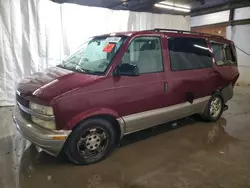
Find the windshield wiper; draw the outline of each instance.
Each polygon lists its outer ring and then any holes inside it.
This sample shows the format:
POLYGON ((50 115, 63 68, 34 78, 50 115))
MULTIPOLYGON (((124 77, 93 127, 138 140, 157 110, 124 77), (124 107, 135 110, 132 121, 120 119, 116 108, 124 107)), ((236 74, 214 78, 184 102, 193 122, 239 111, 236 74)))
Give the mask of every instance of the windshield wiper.
POLYGON ((76 65, 75 69, 83 73, 84 73, 88 72, 84 69, 83 69, 78 65, 76 65))
POLYGON ((95 71, 83 69, 79 66, 77 66, 76 69, 77 70, 82 73, 92 74, 95 75, 100 75, 104 73, 100 71, 95 71))
POLYGON ((105 73, 100 71, 84 70, 89 74, 99 75, 103 75, 105 73))
POLYGON ((100 75, 104 74, 104 72, 98 71, 94 71, 81 68, 81 66, 76 63, 72 61, 71 63, 74 63, 72 64, 77 65, 73 68, 74 67, 70 68, 68 67, 63 64, 57 65, 60 67, 71 70, 76 70, 78 72, 87 74, 100 75))

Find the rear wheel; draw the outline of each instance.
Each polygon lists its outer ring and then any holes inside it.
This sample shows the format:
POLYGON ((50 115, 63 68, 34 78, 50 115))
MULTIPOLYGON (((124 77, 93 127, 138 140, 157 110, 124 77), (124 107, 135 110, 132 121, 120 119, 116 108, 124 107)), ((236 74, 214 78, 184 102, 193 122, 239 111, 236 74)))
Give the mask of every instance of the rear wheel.
POLYGON ((213 94, 208 103, 207 106, 203 115, 203 119, 207 121, 214 122, 212 121, 217 121, 221 116, 223 112, 224 104, 223 98, 219 92, 218 92, 214 94, 213 94))
POLYGON ((116 145, 116 136, 115 131, 112 126, 110 122, 103 119, 91 119, 87 120, 79 125, 74 129, 66 143, 65 152, 71 162, 84 165, 95 163, 103 159, 112 152, 116 145))

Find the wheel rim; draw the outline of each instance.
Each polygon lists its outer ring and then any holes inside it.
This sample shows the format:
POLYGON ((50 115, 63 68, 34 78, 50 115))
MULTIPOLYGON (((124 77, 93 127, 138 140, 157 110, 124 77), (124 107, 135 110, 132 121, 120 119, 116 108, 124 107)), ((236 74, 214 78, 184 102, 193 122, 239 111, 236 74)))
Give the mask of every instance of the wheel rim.
POLYGON ((213 118, 217 118, 219 115, 221 111, 222 107, 222 102, 220 98, 218 97, 214 98, 211 102, 210 109, 210 114, 213 118))
POLYGON ((108 144, 108 137, 106 133, 103 129, 99 127, 94 127, 96 128, 91 128, 85 131, 81 136, 77 143, 77 147, 79 154, 85 158, 89 158, 94 157, 98 155, 105 150, 108 144))

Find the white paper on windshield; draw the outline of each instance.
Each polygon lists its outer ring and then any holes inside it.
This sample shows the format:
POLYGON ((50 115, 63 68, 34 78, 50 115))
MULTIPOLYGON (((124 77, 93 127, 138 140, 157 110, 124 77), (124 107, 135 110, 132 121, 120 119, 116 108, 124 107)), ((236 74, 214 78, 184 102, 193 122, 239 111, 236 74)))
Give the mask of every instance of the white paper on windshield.
POLYGON ((121 37, 107 37, 105 41, 111 43, 118 43, 121 39, 121 37))

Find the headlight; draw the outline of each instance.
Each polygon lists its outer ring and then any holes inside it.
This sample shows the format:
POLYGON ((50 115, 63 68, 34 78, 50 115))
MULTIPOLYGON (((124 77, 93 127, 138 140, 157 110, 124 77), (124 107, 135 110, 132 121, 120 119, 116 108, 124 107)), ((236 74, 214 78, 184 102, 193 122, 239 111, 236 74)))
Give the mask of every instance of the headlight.
MULTIPOLYGON (((53 116, 54 114, 53 112, 53 108, 49 106, 45 106, 37 104, 30 102, 30 110, 38 114, 39 114, 47 116, 53 116)), ((35 114, 31 116, 32 121, 37 124, 41 126, 42 127, 53 130, 56 129, 55 125, 55 121, 51 119, 52 120, 44 120, 39 118, 35 116, 35 114)))
POLYGON ((52 116, 53 114, 53 108, 48 106, 45 106, 37 104, 30 102, 30 109, 35 112, 40 114, 52 116))
POLYGON ((48 121, 40 119, 34 116, 31 116, 33 122, 43 127, 51 130, 55 130, 56 129, 55 124, 55 122, 51 120, 52 121, 48 121))

